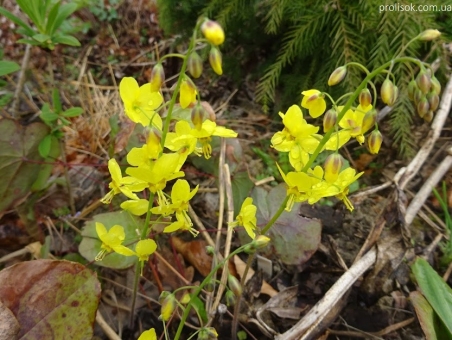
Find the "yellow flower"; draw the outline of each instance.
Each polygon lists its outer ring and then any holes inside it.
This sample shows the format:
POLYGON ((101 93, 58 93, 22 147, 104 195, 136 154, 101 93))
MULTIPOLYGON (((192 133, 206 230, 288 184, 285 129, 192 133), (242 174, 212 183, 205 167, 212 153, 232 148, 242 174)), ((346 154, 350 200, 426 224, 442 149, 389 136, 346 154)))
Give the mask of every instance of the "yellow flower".
POLYGON ((293 105, 287 110, 286 114, 279 113, 285 126, 283 130, 275 133, 271 140, 272 144, 272 147, 281 152, 289 152, 289 160, 292 166, 299 172, 309 159, 309 154, 313 154, 319 143, 320 136, 315 133, 319 130, 319 128, 307 123, 303 116, 301 109, 298 105, 293 105))
POLYGON ((176 123, 175 128, 175 132, 169 132, 165 141, 165 147, 174 152, 177 152, 186 158, 189 155, 194 152, 197 156, 201 153, 196 146, 197 142, 197 138, 190 133, 192 129, 187 121, 181 120, 176 123))
POLYGON ((144 240, 140 240, 136 245, 135 251, 139 261, 143 262, 148 260, 149 256, 155 252, 157 248, 157 245, 155 241, 151 239, 146 239, 144 240))
POLYGON ((110 159, 108 163, 108 167, 112 178, 112 182, 110 182, 109 186, 112 190, 103 198, 101 200, 102 203, 106 204, 110 203, 114 195, 121 193, 134 200, 139 200, 138 196, 133 192, 138 192, 143 190, 147 187, 146 183, 137 179, 133 177, 122 177, 121 171, 119 166, 115 159, 110 159))
POLYGON ((205 158, 208 159, 210 158, 212 150, 210 143, 211 139, 211 136, 216 136, 228 138, 232 138, 237 137, 237 133, 234 131, 218 125, 214 122, 208 119, 206 119, 202 124, 201 129, 191 129, 191 135, 197 138, 202 145, 202 150, 205 158))
POLYGON ((124 77, 121 81, 119 87, 120 96, 125 106, 125 113, 133 122, 141 124, 146 127, 152 122, 152 126, 154 126, 161 130, 162 126, 162 121, 160 116, 154 111, 163 103, 163 96, 158 92, 152 92, 150 82, 140 87, 135 79, 131 77, 124 77))
POLYGON ((354 208, 347 196, 349 190, 349 186, 365 173, 363 172, 356 174, 356 170, 351 168, 347 168, 341 172, 336 180, 331 186, 337 188, 338 192, 336 195, 337 198, 343 201, 347 208, 348 208, 351 212, 354 208))
POLYGON ((166 227, 165 228, 163 232, 166 233, 175 232, 173 231, 182 230, 189 231, 192 235, 196 237, 199 233, 197 230, 192 227, 193 225, 190 219, 189 218, 187 219, 188 215, 181 213, 176 212, 175 217, 176 215, 176 221, 172 223, 166 227))
POLYGON ((131 149, 127 155, 127 161, 130 165, 135 166, 141 166, 145 165, 150 166, 150 161, 158 158, 162 150, 160 142, 160 133, 154 127, 149 134, 146 143, 141 148, 135 147, 131 149))
POLYGON ((310 117, 316 118, 320 116, 325 112, 326 108, 326 103, 323 94, 317 90, 314 89, 310 90, 301 92, 304 96, 302 100, 301 106, 308 109, 310 117))
POLYGON ((248 235, 253 239, 256 237, 255 232, 257 220, 256 216, 257 208, 253 203, 253 199, 251 197, 247 197, 242 204, 241 209, 239 213, 236 218, 236 222, 232 223, 231 226, 234 227, 238 225, 244 227, 248 235))
POLYGON ((139 340, 157 340, 157 338, 156 333, 154 328, 152 328, 148 330, 143 332, 138 339, 139 340))
POLYGON ((127 167, 126 173, 146 183, 149 190, 153 193, 157 193, 160 206, 163 205, 167 202, 162 190, 166 187, 167 181, 184 176, 184 171, 179 171, 181 166, 179 161, 180 159, 180 155, 175 153, 170 154, 164 154, 158 159, 150 163, 150 166, 140 166, 135 168, 127 167))
POLYGON ((196 97, 197 91, 195 85, 188 79, 184 79, 180 87, 180 94, 179 92, 180 99, 179 97, 180 104, 182 108, 186 108, 196 101, 196 97))
POLYGON ((147 213, 149 205, 149 201, 145 199, 140 199, 136 200, 128 200, 121 203, 120 207, 124 210, 128 211, 132 214, 138 216, 140 216, 146 213, 147 213))
POLYGON ((104 256, 108 253, 113 251, 122 255, 129 256, 136 255, 133 251, 126 247, 121 244, 125 238, 124 228, 119 225, 115 225, 107 231, 105 226, 101 222, 96 222, 95 225, 97 234, 99 238, 102 241, 101 250, 94 260, 98 261, 102 260, 104 256))

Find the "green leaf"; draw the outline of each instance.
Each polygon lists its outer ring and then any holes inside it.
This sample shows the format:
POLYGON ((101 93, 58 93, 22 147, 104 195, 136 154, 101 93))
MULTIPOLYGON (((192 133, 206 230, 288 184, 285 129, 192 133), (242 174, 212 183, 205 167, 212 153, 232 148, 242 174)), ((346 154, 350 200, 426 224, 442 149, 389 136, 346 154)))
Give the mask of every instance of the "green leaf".
POLYGON ((18 43, 29 44, 35 46, 42 46, 40 45, 42 44, 37 41, 32 39, 22 38, 23 39, 18 39, 17 41, 18 43))
POLYGON ((452 290, 437 273, 429 264, 425 259, 418 257, 411 268, 421 291, 434 310, 446 327, 451 338, 452 336, 452 290))
POLYGON ((203 301, 198 297, 196 296, 191 295, 191 300, 192 306, 197 312, 197 313, 201 318, 203 323, 206 323, 207 321, 207 315, 203 301))
POLYGON ((52 41, 55 43, 59 43, 71 46, 81 46, 80 42, 74 37, 69 35, 61 34, 60 35, 52 37, 52 41))
MULTIPOLYGON (((86 222, 81 234, 83 238, 79 246, 79 253, 90 262, 95 260, 95 258, 101 250, 102 243, 98 237, 95 227, 95 222, 103 223, 108 230, 115 225, 120 225, 124 228, 125 234, 125 239, 123 243, 126 246, 133 249, 133 243, 138 240, 138 238, 135 230, 142 227, 144 222, 142 220, 131 215, 125 211, 118 212, 113 212, 95 215, 92 221, 86 222)), ((117 269, 124 269, 130 267, 137 261, 137 257, 133 256, 124 256, 113 252, 106 255, 102 261, 95 262, 95 264, 100 266, 117 269)))
POLYGON ((251 191, 254 186, 254 184, 249 177, 249 173, 245 171, 243 172, 239 172, 233 175, 231 180, 232 194, 233 194, 234 210, 235 215, 238 215, 242 204, 245 198, 249 196, 251 191))
POLYGON ((58 119, 59 117, 57 114, 50 110, 50 107, 48 103, 45 103, 42 108, 41 110, 40 117, 44 122, 49 123, 54 121, 58 119))
POLYGON ((40 170, 32 186, 31 187, 31 191, 35 192, 40 191, 45 189, 49 186, 48 181, 52 173, 53 169, 55 165, 53 162, 59 157, 61 149, 60 148, 58 139, 53 135, 51 135, 51 143, 47 159, 46 157, 45 162, 40 168, 40 170))
POLYGON ((14 62, 10 61, 8 61, 0 60, 0 76, 3 76, 7 74, 15 72, 19 70, 20 70, 20 65, 14 62))
POLYGON ((45 260, 41 259, 19 263, 0 271, 0 301, 13 313, 21 327, 16 339, 93 339, 93 326, 101 293, 101 287, 96 274, 82 264, 61 260, 45 260))
POLYGON ((25 33, 25 35, 30 37, 36 34, 36 33, 32 28, 19 18, 14 15, 4 8, 0 6, 0 14, 1 14, 22 28, 23 30, 24 31, 20 33, 25 33))
POLYGON ((410 300, 414 307, 418 319, 422 329, 426 337, 426 340, 434 340, 438 339, 451 340, 452 338, 449 336, 446 328, 423 295, 418 291, 414 291, 410 293, 410 300))
POLYGON ((10 119, 2 119, 0 122, 0 171, 2 178, 0 182, 0 212, 4 211, 13 207, 29 194, 32 185, 41 168, 40 163, 43 159, 39 154, 38 147, 42 139, 49 134, 49 130, 47 126, 41 123, 33 123, 25 127, 10 119))
POLYGON ((77 4, 75 3, 68 3, 60 6, 57 14, 55 18, 56 19, 51 22, 49 20, 47 27, 47 31, 49 34, 53 34, 62 24, 71 14, 77 10, 77 4))
POLYGON ((44 25, 43 25, 45 18, 45 12, 41 14, 41 8, 43 7, 39 0, 17 0, 17 2, 22 11, 25 13, 38 28, 38 30, 42 33, 44 33, 44 25))
POLYGON ((55 20, 57 16, 61 3, 59 0, 58 2, 56 2, 50 10, 48 17, 47 15, 46 28, 46 33, 51 35, 55 32, 54 27, 55 20))
POLYGON ((51 147, 52 136, 51 135, 47 135, 40 143, 38 149, 39 153, 43 158, 47 158, 48 154, 49 155, 51 147))
POLYGON ((50 39, 51 37, 49 35, 43 34, 36 34, 32 36, 33 39, 41 43, 47 43, 50 39))
MULTIPOLYGON (((273 225, 267 234, 271 241, 271 247, 267 247, 268 251, 273 251, 277 258, 284 264, 300 266, 306 262, 316 251, 321 241, 321 223, 316 219, 305 218, 299 214, 300 203, 295 203, 290 212, 284 211, 273 225)), ((266 190, 260 187, 255 187, 252 193, 253 202, 257 207, 257 225, 261 228, 266 225, 275 214, 286 197, 286 189, 284 184, 280 184, 267 193, 266 190)), ((250 241, 249 237, 242 244, 250 241)), ((241 233, 239 236, 242 239, 241 233)))
POLYGON ((63 116, 68 118, 72 117, 76 117, 82 114, 83 113, 83 109, 80 107, 74 107, 67 110, 62 113, 63 116))

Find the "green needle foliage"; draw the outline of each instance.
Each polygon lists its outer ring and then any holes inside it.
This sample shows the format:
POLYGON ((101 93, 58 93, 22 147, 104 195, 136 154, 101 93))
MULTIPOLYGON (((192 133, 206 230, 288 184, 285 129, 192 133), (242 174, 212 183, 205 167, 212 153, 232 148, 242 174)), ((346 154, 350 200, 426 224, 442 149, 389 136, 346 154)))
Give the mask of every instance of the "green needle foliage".
MULTIPOLYGON (((431 0, 428 5, 437 7, 436 11, 430 7, 420 11, 396 11, 387 6, 394 6, 394 1, 368 0, 364 1, 348 0, 295 1, 289 0, 231 0, 227 2, 220 0, 201 1, 197 0, 158 0, 160 22, 167 33, 187 33, 198 16, 204 14, 217 19, 228 33, 228 46, 223 50, 232 51, 235 68, 229 62, 225 51, 225 69, 243 80, 251 70, 259 79, 255 98, 267 111, 272 104, 276 110, 287 107, 287 103, 300 96, 301 89, 315 88, 326 91, 328 77, 335 68, 352 61, 366 65, 370 70, 393 57, 409 41, 426 28, 439 29, 447 39, 451 33, 452 11, 447 11, 447 6, 451 7, 450 2, 431 0), (237 71, 240 66, 246 70, 237 71), (254 69, 250 69, 249 64, 254 65, 254 69)), ((412 104, 406 99, 397 104, 390 118, 394 141, 403 155, 408 156, 413 150, 410 130, 413 112, 412 104)), ((441 41, 433 44, 412 44, 405 53, 422 58, 428 54, 428 61, 433 61, 441 52, 441 41)), ((337 91, 343 92, 353 90, 362 78, 359 68, 350 67, 346 78, 337 91)), ((410 75, 410 71, 400 66, 393 69, 400 91, 410 75)), ((398 3, 416 8, 426 3, 420 0, 414 0, 409 3, 398 3)))

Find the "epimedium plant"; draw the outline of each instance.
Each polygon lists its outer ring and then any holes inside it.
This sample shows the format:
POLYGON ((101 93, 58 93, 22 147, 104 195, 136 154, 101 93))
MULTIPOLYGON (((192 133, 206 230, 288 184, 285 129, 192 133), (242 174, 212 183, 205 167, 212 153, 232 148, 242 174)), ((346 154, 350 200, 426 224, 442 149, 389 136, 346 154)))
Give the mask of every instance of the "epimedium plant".
MULTIPOLYGON (((95 228, 101 249, 94 260, 102 261, 107 254, 113 253, 136 258, 136 264, 133 301, 133 310, 140 276, 144 264, 157 248, 153 235, 152 215, 158 216, 157 221, 164 223, 171 218, 162 232, 169 233, 188 231, 194 236, 198 235, 188 213, 189 203, 198 191, 198 187, 191 188, 181 169, 190 154, 210 158, 212 152, 211 141, 213 136, 225 138, 236 138, 238 133, 216 123, 214 116, 209 115, 201 104, 200 94, 193 80, 201 75, 203 68, 202 59, 194 49, 204 43, 209 49, 209 63, 216 74, 222 75, 221 53, 218 47, 225 39, 224 31, 219 24, 204 17, 197 22, 186 54, 168 54, 161 58, 152 70, 150 82, 140 86, 134 78, 126 77, 120 81, 119 90, 127 117, 148 129, 147 141, 143 146, 131 149, 126 157, 128 166, 123 174, 117 161, 113 158, 108 161, 108 168, 111 175, 110 190, 101 201, 109 205, 115 195, 122 195, 128 198, 119 205, 122 209, 136 216, 145 216, 144 223, 139 226, 133 242, 129 243, 131 235, 126 235, 124 226, 117 224, 108 227, 96 221, 95 228), (170 100, 166 103, 160 90, 165 80, 162 61, 169 57, 182 58, 183 63, 170 100), (177 100, 182 108, 191 110, 191 117, 173 116, 177 100), (166 108, 166 116, 164 121, 158 112, 166 108), (169 195, 168 182, 175 180, 169 195), (174 130, 170 132, 170 124, 175 118, 174 130)), ((179 340, 186 320, 192 307, 198 314, 202 326, 190 338, 197 334, 199 339, 217 338, 217 331, 203 320, 200 309, 199 293, 212 282, 213 276, 232 256, 244 251, 251 253, 267 245, 270 241, 266 234, 284 211, 291 211, 295 202, 307 202, 313 204, 326 197, 337 197, 351 212, 354 206, 347 196, 351 185, 363 174, 346 165, 338 150, 354 137, 360 144, 366 144, 370 152, 374 154, 380 150, 383 138, 376 122, 376 104, 377 94, 373 79, 382 73, 387 75, 381 90, 382 101, 390 106, 397 100, 399 93, 391 69, 397 63, 412 63, 420 69, 418 76, 413 73, 410 88, 410 96, 416 104, 419 115, 427 121, 431 120, 440 95, 440 87, 429 65, 414 58, 403 56, 404 48, 400 53, 371 72, 358 63, 351 62, 336 69, 329 78, 328 85, 335 86, 343 80, 351 67, 358 67, 365 76, 358 87, 352 92, 335 99, 327 93, 314 89, 303 91, 301 105, 293 105, 284 113, 279 113, 284 127, 271 138, 271 147, 282 153, 287 153, 292 171, 285 172, 277 165, 286 186, 286 196, 280 203, 280 207, 264 227, 257 226, 257 209, 250 196, 245 199, 235 220, 228 228, 243 227, 252 241, 235 250, 216 265, 202 283, 195 287, 183 287, 173 292, 163 292, 161 296, 161 319, 164 325, 178 308, 182 310, 182 317, 174 338, 179 340), (319 133, 320 127, 307 123, 304 109, 311 118, 323 117, 323 134, 319 133), (312 166, 321 152, 329 153, 323 165, 312 166), (178 290, 194 289, 191 294, 186 294, 179 302, 175 295, 178 290)), ((240 282, 229 274, 226 299, 232 302, 241 294, 240 282)), ((425 41, 436 39, 441 34, 436 30, 426 30, 406 45, 418 40, 425 41)), ((152 329, 141 334, 140 339, 156 339, 156 331, 152 329)), ((165 337, 170 337, 165 329, 165 337)))

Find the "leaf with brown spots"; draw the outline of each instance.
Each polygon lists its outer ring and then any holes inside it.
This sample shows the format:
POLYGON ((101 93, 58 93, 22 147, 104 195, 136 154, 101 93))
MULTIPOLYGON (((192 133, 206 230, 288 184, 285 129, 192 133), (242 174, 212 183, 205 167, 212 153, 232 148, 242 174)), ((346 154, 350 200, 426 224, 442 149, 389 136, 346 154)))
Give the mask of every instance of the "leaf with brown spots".
POLYGON ((5 269, 0 272, 0 301, 11 310, 21 327, 17 339, 91 339, 93 335, 93 325, 100 296, 100 284, 95 273, 78 263, 66 261, 42 260, 35 260, 14 265, 5 269))

